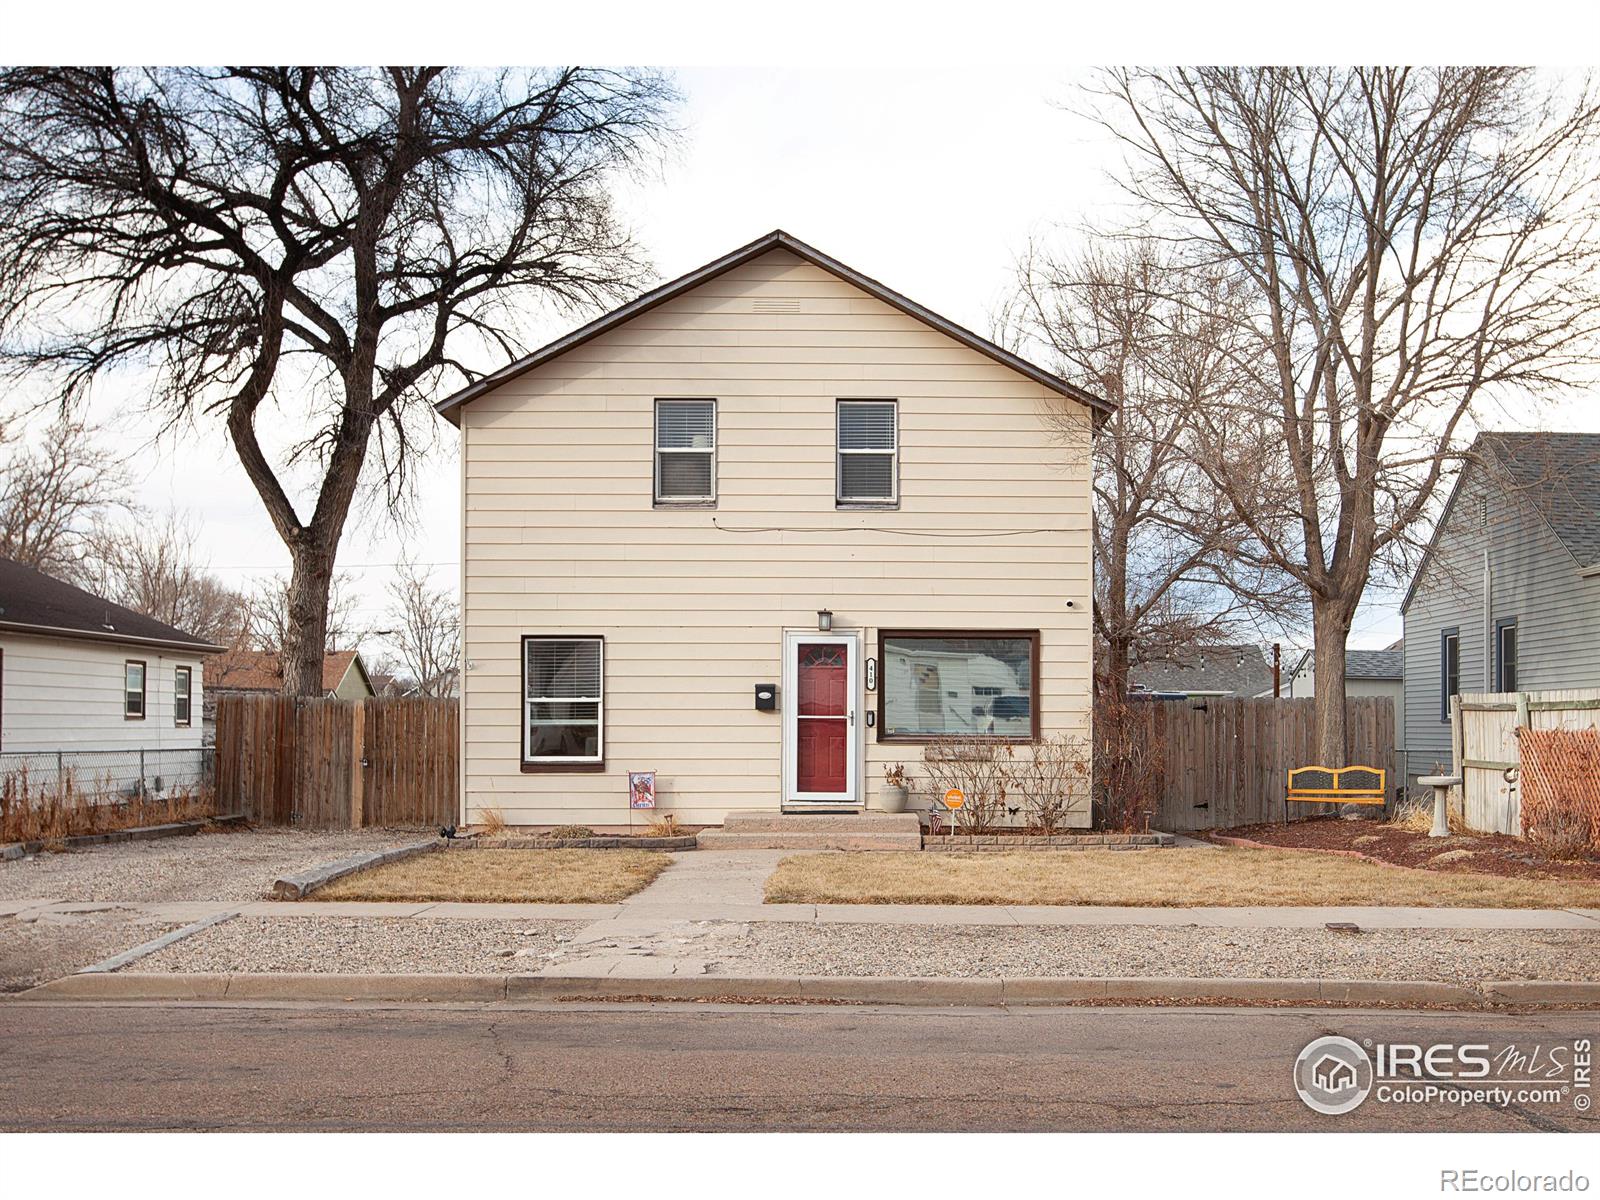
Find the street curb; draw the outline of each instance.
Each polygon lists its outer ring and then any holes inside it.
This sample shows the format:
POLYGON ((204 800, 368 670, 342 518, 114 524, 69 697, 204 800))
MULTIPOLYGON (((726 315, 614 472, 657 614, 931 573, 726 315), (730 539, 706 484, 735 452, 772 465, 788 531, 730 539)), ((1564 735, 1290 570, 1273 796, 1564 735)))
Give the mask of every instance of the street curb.
POLYGON ((209 825, 223 825, 240 823, 245 819, 240 816, 222 816, 204 820, 178 822, 91 834, 73 835, 64 838, 0 844, 0 861, 11 861, 42 852, 48 846, 59 845, 69 850, 116 843, 144 841, 197 834, 209 825))
POLYGON ((271 894, 275 900, 299 900, 338 879, 364 869, 402 860, 419 854, 439 851, 447 844, 441 839, 432 839, 383 851, 365 852, 276 879, 273 884, 271 894))
POLYGON ((660 1001, 722 999, 778 1003, 789 1001, 961 1007, 1033 1006, 1103 1002, 1159 1004, 1163 1002, 1405 1007, 1484 1008, 1600 1004, 1600 984, 1578 981, 1489 981, 1478 987, 1431 981, 1187 978, 1088 978, 744 977, 694 976, 651 978, 609 976, 326 974, 170 974, 125 972, 78 974, 51 981, 12 997, 16 1000, 344 1000, 425 1002, 639 998, 660 1001))

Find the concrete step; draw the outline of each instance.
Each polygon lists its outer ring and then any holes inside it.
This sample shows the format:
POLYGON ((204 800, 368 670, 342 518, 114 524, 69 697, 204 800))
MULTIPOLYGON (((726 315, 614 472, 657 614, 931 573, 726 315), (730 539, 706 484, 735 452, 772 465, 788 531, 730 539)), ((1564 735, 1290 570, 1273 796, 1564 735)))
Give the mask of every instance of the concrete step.
POLYGON ((823 830, 783 832, 738 832, 708 828, 697 835, 697 843, 702 850, 730 850, 761 849, 796 850, 903 851, 921 850, 921 832, 869 832, 855 833, 823 830))
POLYGON ((831 813, 785 813, 769 810, 732 811, 726 814, 722 830, 729 833, 778 833, 789 835, 799 832, 811 833, 836 832, 856 835, 872 833, 919 833, 920 827, 917 815, 911 812, 894 814, 879 812, 831 813))

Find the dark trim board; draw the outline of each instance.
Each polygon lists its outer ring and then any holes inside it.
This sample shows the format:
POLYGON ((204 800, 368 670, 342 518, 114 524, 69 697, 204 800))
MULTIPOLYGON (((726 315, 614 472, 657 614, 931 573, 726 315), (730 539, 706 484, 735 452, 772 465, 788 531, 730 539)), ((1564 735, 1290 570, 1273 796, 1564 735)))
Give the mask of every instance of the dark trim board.
POLYGON ((778 229, 693 271, 663 285, 465 387, 435 405, 437 411, 459 425, 458 407, 493 389, 686 292, 760 256, 776 250, 784 250, 854 286, 894 308, 1045 387, 1093 409, 1101 417, 1116 410, 1111 402, 1076 386, 900 294, 783 231, 778 229))
POLYGON ((894 638, 1028 639, 1030 643, 1030 714, 1031 734, 1027 737, 993 735, 988 739, 1001 744, 1023 745, 1036 744, 1041 738, 1041 710, 1042 684, 1040 669, 1042 639, 1040 630, 916 629, 881 629, 877 630, 877 684, 876 741, 881 744, 928 745, 940 740, 937 736, 911 735, 895 735, 886 733, 886 707, 887 677, 885 646, 887 641, 894 638))

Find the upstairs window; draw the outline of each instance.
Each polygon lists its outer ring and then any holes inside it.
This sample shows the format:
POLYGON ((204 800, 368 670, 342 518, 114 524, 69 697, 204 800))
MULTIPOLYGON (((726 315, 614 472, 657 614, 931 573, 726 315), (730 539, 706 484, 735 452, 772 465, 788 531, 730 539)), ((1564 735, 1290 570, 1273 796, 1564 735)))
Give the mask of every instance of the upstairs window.
POLYGON ((525 704, 523 759, 526 764, 564 767, 599 766, 603 761, 603 639, 596 637, 555 637, 531 636, 523 638, 523 685, 525 704))
POLYGON ((898 499, 897 457, 897 402, 842 400, 837 403, 836 501, 840 504, 895 504, 898 499))
POLYGON ((714 400, 657 400, 655 416, 655 500, 659 503, 710 503, 716 499, 716 405, 714 400))
POLYGON ((124 719, 141 720, 146 716, 146 663, 138 660, 126 660, 125 665, 124 692, 124 719))
POLYGON ((192 668, 180 666, 174 670, 174 725, 181 727, 191 726, 192 668))

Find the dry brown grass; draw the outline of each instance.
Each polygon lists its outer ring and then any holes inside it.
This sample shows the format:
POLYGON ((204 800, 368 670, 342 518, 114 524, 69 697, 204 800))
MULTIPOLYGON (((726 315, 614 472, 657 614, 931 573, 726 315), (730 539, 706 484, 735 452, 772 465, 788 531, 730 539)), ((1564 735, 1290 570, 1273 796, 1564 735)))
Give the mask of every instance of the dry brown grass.
MULTIPOLYGON (((1432 830, 1434 802, 1431 798, 1410 798, 1399 804, 1387 824, 1415 833, 1426 834, 1432 830)), ((1452 835, 1463 835, 1469 833, 1459 802, 1453 798, 1447 805, 1447 817, 1448 827, 1452 835)))
POLYGON ((349 875, 311 894, 310 900, 586 903, 612 903, 635 893, 651 883, 671 862, 669 855, 650 851, 561 849, 545 850, 477 849, 444 851, 420 855, 349 875))
POLYGON ((500 836, 505 834, 509 827, 501 810, 495 807, 490 807, 480 810, 479 815, 478 830, 486 837, 491 838, 500 836))
POLYGON ((1216 850, 1091 851, 948 854, 908 852, 834 853, 786 857, 765 885, 768 903, 832 903, 1189 906, 1286 906, 1375 905, 1517 908, 1600 907, 1600 885, 1559 879, 1538 880, 1416 870, 1327 855, 1267 850, 1220 849, 1216 850))
POLYGON ((216 815, 215 801, 209 789, 174 789, 160 797, 151 795, 122 796, 108 785, 82 786, 70 771, 61 785, 32 785, 25 770, 0 777, 0 843, 40 841, 51 843, 68 837, 185 821, 206 820, 216 815))

